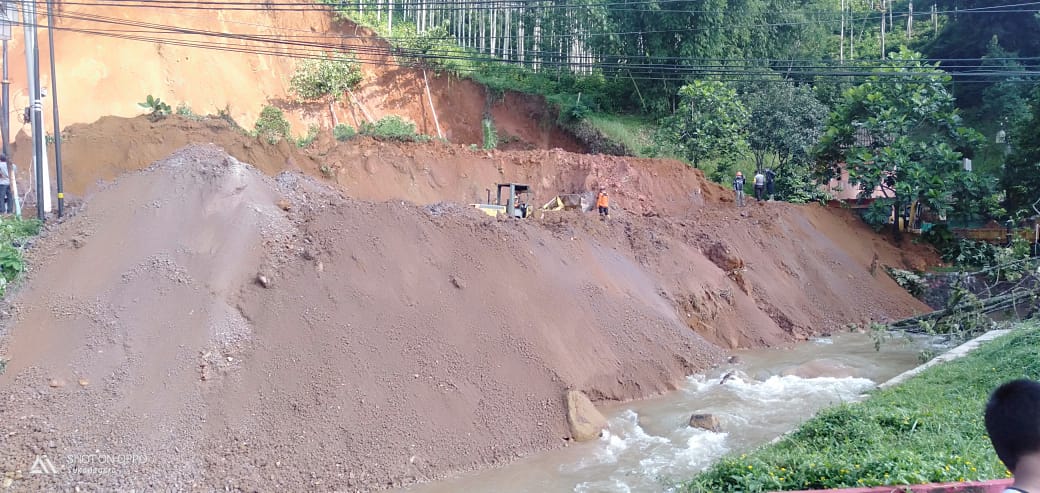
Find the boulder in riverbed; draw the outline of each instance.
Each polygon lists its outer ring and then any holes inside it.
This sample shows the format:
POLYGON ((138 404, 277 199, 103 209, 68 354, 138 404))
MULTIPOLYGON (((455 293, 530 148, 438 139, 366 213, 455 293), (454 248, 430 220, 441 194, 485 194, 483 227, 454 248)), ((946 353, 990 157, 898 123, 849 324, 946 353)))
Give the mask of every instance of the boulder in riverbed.
POLYGON ((712 414, 693 414, 688 422, 690 427, 698 428, 717 433, 722 431, 720 422, 716 416, 712 414))
POLYGON ((599 438, 602 432, 607 426, 607 420, 595 407, 587 395, 580 391, 570 390, 566 395, 568 418, 572 436, 577 441, 587 441, 599 438))

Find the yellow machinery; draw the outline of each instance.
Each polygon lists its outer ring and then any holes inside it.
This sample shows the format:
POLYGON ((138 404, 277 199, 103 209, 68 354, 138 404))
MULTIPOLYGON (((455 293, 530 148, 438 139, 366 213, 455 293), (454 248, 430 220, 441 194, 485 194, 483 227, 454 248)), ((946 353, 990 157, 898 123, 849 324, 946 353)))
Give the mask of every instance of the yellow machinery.
POLYGON ((491 201, 491 189, 487 190, 488 197, 487 203, 481 204, 469 204, 472 206, 493 217, 504 215, 508 217, 525 218, 531 215, 532 211, 527 202, 526 197, 522 197, 530 194, 530 187, 524 184, 510 183, 495 184, 497 189, 496 200, 493 204, 491 201))

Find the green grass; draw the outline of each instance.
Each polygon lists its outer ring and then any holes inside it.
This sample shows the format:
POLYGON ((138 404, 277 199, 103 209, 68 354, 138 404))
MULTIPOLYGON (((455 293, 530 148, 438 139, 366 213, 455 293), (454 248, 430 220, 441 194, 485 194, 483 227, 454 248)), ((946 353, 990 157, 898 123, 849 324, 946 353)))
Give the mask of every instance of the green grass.
POLYGON ((795 432, 776 444, 767 446, 748 454, 728 457, 683 486, 685 492, 752 492, 907 484, 1004 478, 1011 475, 997 458, 986 435, 982 417, 985 402, 990 392, 1005 381, 1024 377, 1036 379, 1040 376, 1040 326, 1036 321, 1022 325, 1021 329, 986 345, 964 358, 931 368, 900 386, 877 392, 865 402, 843 405, 820 413, 795 432))
POLYGON ((609 138, 620 143, 640 157, 648 157, 647 149, 654 145, 653 136, 657 129, 653 122, 641 116, 625 115, 615 115, 599 113, 586 115, 585 120, 609 138))
POLYGON ((39 234, 42 225, 38 219, 22 219, 11 216, 0 218, 0 298, 4 295, 9 284, 17 279, 25 269, 23 254, 24 247, 20 240, 39 234), (19 245, 15 246, 16 241, 19 245))

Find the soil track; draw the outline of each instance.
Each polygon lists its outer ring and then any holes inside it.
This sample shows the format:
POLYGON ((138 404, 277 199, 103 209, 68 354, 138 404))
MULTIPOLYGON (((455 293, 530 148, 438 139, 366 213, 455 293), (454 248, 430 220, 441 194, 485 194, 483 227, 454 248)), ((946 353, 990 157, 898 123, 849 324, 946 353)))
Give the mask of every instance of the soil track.
POLYGON ((303 171, 269 178, 207 146, 190 148, 141 173, 131 173, 91 193, 81 210, 38 242, 28 280, 13 298, 0 356, 10 360, 0 386, 1 431, 0 469, 26 471, 36 454, 75 458, 94 451, 148 458, 109 475, 33 475, 15 481, 24 489, 90 487, 370 490, 442 476, 562 445, 567 434, 562 398, 565 388, 581 389, 596 399, 625 400, 658 394, 725 355, 723 348, 780 345, 853 323, 900 317, 927 310, 881 272, 873 277, 868 269, 875 251, 883 264, 903 266, 928 261, 927 252, 902 254, 845 211, 777 203, 733 207, 731 194, 680 163, 541 151, 478 152, 447 144, 394 145, 363 139, 338 144, 326 135, 310 150, 265 145, 212 121, 108 119, 70 129, 68 142, 69 192, 90 189, 91 179, 141 168, 186 142, 213 142, 271 174, 283 169, 303 171), (484 186, 509 179, 533 184, 536 205, 557 194, 606 186, 614 197, 611 220, 577 212, 549 212, 527 221, 492 220, 461 204, 482 198, 484 186))
MULTIPOLYGON (((161 9, 155 12, 140 8, 105 5, 64 5, 58 0, 55 44, 62 126, 91 122, 108 115, 131 117, 145 112, 137 104, 151 94, 175 107, 183 103, 201 115, 224 109, 245 128, 252 128, 263 106, 270 103, 285 110, 296 135, 306 135, 309 124, 331 129, 333 121, 327 103, 296 103, 289 93, 289 82, 298 61, 290 56, 302 50, 291 43, 315 43, 339 47, 342 51, 358 53, 366 77, 355 94, 364 110, 347 96, 337 110, 338 121, 357 127, 367 114, 375 120, 388 115, 404 116, 417 123, 420 133, 438 136, 422 73, 389 56, 389 45, 370 31, 348 22, 335 22, 328 11, 314 10, 315 1, 297 0, 304 9, 294 11, 161 9), (127 21, 143 21, 162 26, 186 27, 215 36, 179 35, 167 30, 145 34, 171 42, 156 43, 108 37, 82 32, 127 29, 127 21), (234 39, 228 33, 276 40, 274 44, 234 39), (214 49, 202 49, 174 44, 200 41, 214 49), (263 54, 247 52, 260 49, 263 54)), ((487 89, 473 82, 428 71, 430 94, 445 139, 457 144, 482 144, 481 118, 490 110, 501 140, 513 148, 560 148, 578 152, 585 148, 572 137, 556 128, 555 115, 538 97, 510 93, 490 101, 487 89)), ((28 107, 28 83, 25 75, 24 44, 18 29, 10 45, 12 108, 28 107)), ((41 67, 49 67, 47 36, 40 36, 41 67)), ((50 96, 44 99, 44 121, 53 136, 50 96)), ((32 130, 12 116, 12 135, 32 130)), ((43 88, 50 87, 49 72, 44 70, 43 88)))

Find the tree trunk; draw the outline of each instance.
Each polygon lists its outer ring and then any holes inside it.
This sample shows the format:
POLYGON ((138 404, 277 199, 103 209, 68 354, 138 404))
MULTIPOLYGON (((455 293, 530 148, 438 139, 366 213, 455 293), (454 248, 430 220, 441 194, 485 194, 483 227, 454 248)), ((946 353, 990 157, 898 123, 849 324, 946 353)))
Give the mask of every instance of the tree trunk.
POLYGON ((428 82, 427 75, 425 68, 424 67, 423 72, 426 94, 431 111, 435 123, 436 131, 437 129, 438 138, 443 139, 443 134, 439 125, 439 121, 437 115, 432 99, 428 82))
POLYGON ((332 117, 333 124, 333 128, 339 125, 338 117, 336 113, 335 106, 335 100, 330 100, 329 103, 330 112, 332 117))
POLYGON ((348 94, 353 102, 360 108, 367 121, 370 123, 374 123, 374 121, 363 104, 360 101, 354 94, 351 90, 347 90, 348 94))

